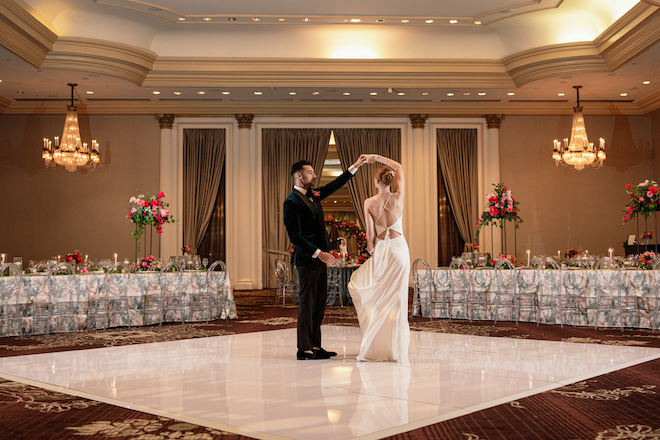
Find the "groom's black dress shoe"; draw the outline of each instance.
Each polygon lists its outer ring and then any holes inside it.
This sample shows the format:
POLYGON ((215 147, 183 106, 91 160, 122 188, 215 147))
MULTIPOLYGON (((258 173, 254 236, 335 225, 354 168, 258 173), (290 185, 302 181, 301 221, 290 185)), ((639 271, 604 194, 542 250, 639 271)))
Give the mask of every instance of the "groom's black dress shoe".
POLYGON ((312 350, 316 353, 320 353, 324 355, 330 357, 335 356, 338 354, 335 352, 331 351, 327 351, 322 348, 318 348, 320 349, 314 349, 312 350))
POLYGON ((313 349, 313 353, 309 353, 305 351, 298 351, 297 354, 297 360, 308 360, 306 359, 316 360, 329 359, 330 355, 321 352, 313 349))

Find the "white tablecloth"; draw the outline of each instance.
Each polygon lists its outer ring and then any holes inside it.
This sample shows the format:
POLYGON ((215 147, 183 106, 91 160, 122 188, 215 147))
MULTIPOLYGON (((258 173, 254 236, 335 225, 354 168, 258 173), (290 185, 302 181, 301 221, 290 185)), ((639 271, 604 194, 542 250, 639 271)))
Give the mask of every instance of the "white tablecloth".
MULTIPOLYGON (((534 290, 539 294, 540 322, 548 324, 560 324, 564 314, 564 324, 571 325, 593 326, 598 318, 598 327, 620 327, 620 315, 618 310, 598 310, 598 297, 595 270, 569 269, 561 271, 561 280, 556 279, 558 271, 548 270, 545 286, 534 290), (578 313, 562 313, 560 305, 575 300, 565 295, 582 295, 578 300, 578 313)), ((512 306, 495 307, 494 303, 498 289, 494 271, 458 270, 454 272, 455 277, 448 283, 446 272, 437 269, 432 271, 436 298, 449 291, 449 284, 453 284, 451 318, 469 319, 467 307, 467 288, 460 285, 460 274, 468 277, 470 290, 474 292, 480 283, 475 283, 475 277, 480 277, 480 281, 487 293, 485 297, 486 306, 474 309, 473 320, 492 320, 495 309, 498 321, 515 321, 516 315, 512 306)), ((659 300, 653 296, 652 282, 653 270, 621 270, 621 294, 636 297, 636 311, 623 313, 624 327, 643 328, 651 328, 651 319, 655 320, 657 328, 660 324, 660 313, 654 312, 659 300)), ((427 302, 429 289, 423 282, 421 288, 413 293, 420 299, 421 307, 415 307, 413 315, 429 317, 431 312, 427 302)), ((536 322, 536 315, 531 309, 521 311, 519 321, 536 322)), ((514 270, 501 271, 503 283, 513 285, 514 270)), ((447 314, 439 304, 433 310, 433 318, 448 318, 447 314)), ((503 302, 511 303, 513 289, 501 289, 503 302)), ((601 274, 606 280, 614 271, 602 271, 601 274)), ((418 271, 418 276, 423 280, 425 271, 418 271)), ((615 309, 619 302, 615 300, 611 304, 615 309)), ((526 277, 534 276, 527 272, 526 277)))
MULTIPOLYGON (((11 277, 0 278, 0 316, 4 316, 16 302, 15 294, 18 295, 19 312, 22 317, 24 335, 32 332, 31 304, 35 302, 48 302, 47 276, 38 274, 23 276, 21 284, 10 291, 5 290, 3 285, 14 285, 16 280, 11 277)), ((139 272, 130 276, 127 293, 131 326, 158 324, 159 316, 155 313, 145 314, 145 299, 148 295, 152 299, 160 296, 160 288, 158 282, 159 272, 139 272)), ((89 300, 97 298, 104 284, 105 274, 84 274, 75 276, 73 282, 73 311, 77 330, 92 330, 103 327, 102 318, 88 319, 89 300)), ((206 271, 185 271, 182 275, 180 290, 182 294, 183 313, 185 322, 205 320, 205 314, 200 310, 190 311, 190 295, 206 291, 206 271)), ((214 301, 211 306, 211 320, 237 317, 236 307, 228 274, 223 291, 228 299, 224 305, 214 301)), ((72 320, 52 318, 51 323, 51 332, 70 332, 74 331, 72 320)), ((10 326, 8 320, 0 318, 0 336, 18 335, 15 325, 10 326)), ((127 326, 126 317, 120 313, 110 313, 108 327, 127 326)), ((177 310, 167 313, 164 322, 181 322, 181 313, 177 310)))

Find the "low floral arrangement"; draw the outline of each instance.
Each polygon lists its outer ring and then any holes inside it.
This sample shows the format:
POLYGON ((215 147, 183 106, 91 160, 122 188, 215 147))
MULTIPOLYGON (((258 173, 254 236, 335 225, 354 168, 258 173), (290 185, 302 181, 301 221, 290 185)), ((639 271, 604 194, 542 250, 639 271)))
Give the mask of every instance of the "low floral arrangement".
POLYGON ((128 215, 125 215, 127 219, 136 225, 136 229, 132 233, 136 241, 138 253, 140 251, 139 242, 146 226, 151 225, 155 227, 158 234, 162 234, 162 225, 166 223, 174 223, 175 219, 171 217, 168 208, 169 204, 162 200, 165 196, 163 192, 159 192, 157 196, 153 196, 147 199, 142 193, 135 197, 131 197, 128 202, 133 204, 128 215))
POLYGON ((190 252, 190 249, 188 245, 185 245, 185 246, 181 248, 181 249, 183 253, 183 255, 184 255, 190 252))
POLYGON ((510 190, 502 183, 493 184, 495 192, 487 195, 487 202, 484 209, 478 221, 476 226, 478 234, 482 228, 500 220, 499 227, 504 228, 504 221, 514 221, 516 229, 523 220, 518 216, 519 204, 512 195, 510 190))
POLYGON ((570 259, 578 257, 582 254, 581 253, 579 249, 571 249, 573 248, 569 249, 564 253, 564 257, 568 259, 570 259))
POLYGON ((640 238, 641 240, 652 239, 653 235, 652 231, 646 231, 646 232, 642 234, 640 238))
POLYGON ((656 181, 649 181, 648 179, 634 187, 630 184, 626 184, 626 191, 629 197, 629 200, 625 210, 625 214, 623 218, 624 223, 633 219, 639 214, 645 217, 651 216, 659 207, 660 194, 660 190, 656 181))
POLYGON ((65 254, 64 261, 73 263, 78 264, 82 263, 83 262, 83 258, 82 257, 78 251, 74 251, 73 253, 70 253, 66 255, 65 254))
POLYGON ((137 260, 134 267, 135 271, 161 271, 161 263, 155 259, 153 255, 148 256, 137 260))
MULTIPOLYGON (((462 260, 462 261, 462 265, 455 262, 452 266, 452 268, 457 269, 467 269, 481 267, 495 267, 498 259, 503 258, 507 258, 515 267, 515 255, 510 255, 502 254, 497 256, 495 260, 489 262, 481 261, 476 263, 469 259, 462 260)), ((507 270, 508 266, 502 268, 507 270)), ((519 266, 523 266, 521 263, 519 266)), ((454 260, 457 261, 461 261, 461 260, 454 260)))
POLYGON ((329 215, 325 220, 325 225, 328 227, 333 227, 344 233, 344 235, 350 238, 355 237, 357 242, 358 252, 358 260, 361 265, 368 258, 368 254, 366 250, 367 244, 366 234, 359 225, 354 222, 341 218, 336 219, 329 215))
POLYGON ((478 252, 479 248, 479 244, 473 244, 472 247, 473 252, 478 252))
POLYGON ((637 266, 642 269, 648 270, 652 270, 656 259, 659 255, 651 251, 647 251, 642 254, 638 257, 637 266))

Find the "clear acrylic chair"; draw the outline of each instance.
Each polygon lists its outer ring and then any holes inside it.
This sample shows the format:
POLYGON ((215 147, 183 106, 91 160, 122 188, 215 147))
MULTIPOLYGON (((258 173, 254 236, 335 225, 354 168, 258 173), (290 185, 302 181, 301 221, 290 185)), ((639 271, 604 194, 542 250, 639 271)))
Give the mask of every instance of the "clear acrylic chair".
POLYGON ((470 308, 470 298, 471 282, 469 270, 461 258, 452 257, 449 273, 450 279, 450 299, 452 306, 452 312, 457 309, 457 318, 466 318, 472 320, 472 316, 470 308))
POLYGON ((229 319, 228 300, 228 295, 224 292, 228 277, 225 263, 221 260, 217 260, 210 265, 206 274, 206 281, 207 307, 206 322, 207 324, 212 315, 222 319, 223 313, 226 320, 229 319), (214 309, 218 313, 213 313, 214 309))
POLYGON ((181 293, 181 286, 183 277, 181 266, 174 262, 169 262, 161 271, 159 275, 160 297, 159 327, 162 327, 163 321, 167 320, 167 316, 168 312, 172 312, 172 319, 168 321, 174 321, 177 311, 180 315, 181 324, 184 324, 184 314, 183 301, 181 293))
POLYGON ((561 313, 560 291, 562 283, 562 268, 554 258, 546 257, 539 261, 538 268, 538 299, 539 315, 543 314, 543 311, 550 311, 552 321, 544 317, 544 322, 556 323, 557 312, 561 313))
MULTIPOLYGON (((431 301, 431 316, 434 317, 436 309, 443 313, 444 310, 444 314, 450 321, 452 318, 452 306, 451 283, 451 275, 449 267, 440 267, 433 270, 432 273, 434 288, 434 292, 431 301)), ((438 316, 443 316, 439 312, 438 316)))
POLYGON ((292 281, 291 272, 288 265, 282 259, 276 259, 275 262, 276 292, 275 304, 279 304, 279 298, 282 297, 282 303, 284 306, 287 293, 291 296, 292 302, 297 289, 296 284, 292 281))
POLYGON ((598 329, 599 318, 603 313, 610 312, 617 312, 621 328, 623 331, 623 317, 621 313, 620 305, 622 285, 622 274, 618 263, 610 257, 602 257, 597 262, 595 266, 596 307, 596 314, 594 328, 598 329))
POLYGON ((51 330, 51 326, 54 318, 58 323, 60 331, 65 332, 72 329, 75 335, 77 332, 77 325, 75 315, 75 307, 77 304, 77 299, 75 289, 75 267, 69 263, 59 262, 52 270, 48 276, 49 303, 48 308, 48 318, 46 334, 50 334, 51 330), (64 326, 67 321, 71 321, 68 326, 64 326))
POLYGON ((420 316, 424 317, 429 316, 432 321, 433 313, 431 305, 434 294, 434 285, 432 273, 429 266, 425 260, 421 259, 415 259, 411 267, 413 282, 413 302, 410 317, 412 318, 418 309, 420 316))
POLYGON ((102 319, 104 331, 111 324, 116 323, 112 317, 119 315, 121 320, 119 325, 131 327, 129 305, 127 294, 131 275, 131 268, 122 263, 118 263, 108 269, 104 277, 102 289, 101 287, 96 298, 92 298, 88 300, 88 314, 87 318, 88 322, 87 329, 93 329, 90 325, 90 320, 100 318, 102 319))
POLYGON ((652 270, 652 275, 651 284, 648 297, 647 298, 647 306, 650 323, 652 329, 652 333, 654 333, 657 326, 656 323, 660 317, 660 259, 654 263, 652 270))
MULTIPOLYGON (((585 321, 585 325, 589 325, 587 289, 589 281, 588 276, 588 271, 579 267, 568 267, 562 270, 562 287, 560 297, 560 306, 561 328, 566 322, 566 317, 572 315, 579 318, 584 317, 585 321)), ((572 325, 577 323, 571 320, 572 325)))
POLYGON ((514 298, 514 312, 516 316, 516 326, 519 322, 521 313, 527 311, 532 313, 536 317, 537 328, 540 322, 539 295, 538 297, 539 283, 539 274, 537 268, 529 266, 515 268, 517 286, 514 298))
POLYGON ((493 321, 496 323, 499 317, 499 309, 502 307, 510 309, 512 315, 515 310, 515 299, 517 287, 515 267, 511 260, 501 257, 496 260, 495 267, 495 277, 496 289, 492 304, 493 314, 493 321))
POLYGON ((619 316, 622 322, 621 330, 625 325, 625 321, 627 318, 630 327, 640 327, 640 312, 644 307, 644 291, 648 292, 653 288, 648 283, 646 275, 648 271, 638 267, 625 267, 621 269, 621 285, 618 302, 619 308, 619 316))
POLYGON ((18 334, 23 340, 23 306, 21 303, 21 288, 23 284, 22 277, 22 269, 16 264, 12 263, 0 264, 0 321, 6 322, 7 328, 6 335, 11 335, 18 334))
POLYGON ((468 301, 469 319, 471 323, 474 318, 475 311, 480 309, 484 311, 486 316, 493 318, 493 314, 491 298, 491 288, 494 276, 494 271, 492 266, 484 266, 471 269, 463 269, 469 280, 468 301))
POLYGON ((342 291, 342 279, 341 268, 334 266, 329 266, 327 269, 327 304, 335 304, 339 303, 342 308, 344 305, 342 291))

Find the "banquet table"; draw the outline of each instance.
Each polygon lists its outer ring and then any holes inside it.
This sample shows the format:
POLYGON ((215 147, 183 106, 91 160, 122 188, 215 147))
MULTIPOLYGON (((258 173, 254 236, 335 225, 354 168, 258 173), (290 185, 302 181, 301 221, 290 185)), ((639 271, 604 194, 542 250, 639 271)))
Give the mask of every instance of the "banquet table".
MULTIPOLYGON (((0 277, 0 336, 18 335, 17 325, 11 325, 7 317, 9 310, 14 310, 21 318, 23 334, 31 334, 33 330, 32 304, 47 302, 49 297, 48 286, 48 276, 41 274, 32 274, 23 276, 20 283, 16 283, 15 277, 0 277), (12 289, 4 288, 13 285, 12 289)), ((88 320, 88 309, 90 302, 104 293, 105 273, 88 273, 75 275, 71 283, 71 305, 67 295, 59 300, 66 306, 73 309, 74 320, 68 320, 51 317, 50 322, 51 332, 71 332, 75 331, 92 330, 104 327, 100 321, 106 319, 91 315, 88 320)), ((159 314, 145 312, 145 299, 157 304, 160 293, 159 272, 138 272, 130 275, 126 295, 129 306, 128 318, 131 326, 140 326, 158 324, 160 319, 159 314)), ((206 320, 205 313, 196 307, 191 307, 191 296, 206 291, 206 271, 183 271, 179 290, 181 294, 181 303, 185 322, 206 320)), ((222 292, 226 300, 223 304, 216 299, 211 304, 210 320, 221 319, 233 319, 237 317, 236 307, 231 288, 229 273, 222 292)), ((108 317, 108 327, 128 326, 126 315, 112 310, 108 317)), ((163 322, 181 322, 181 313, 179 307, 164 316, 163 322)), ((173 277, 173 274, 165 274, 164 277, 173 277)))
MULTIPOLYGON (((564 324, 580 326, 594 326, 597 320, 598 327, 620 327, 622 318, 624 327, 641 328, 652 328, 652 319, 656 328, 660 325, 660 302, 653 288, 653 270, 621 269, 620 295, 631 297, 634 301, 634 308, 622 314, 617 309, 620 300, 614 299, 599 311, 598 288, 595 270, 571 268, 559 270, 549 270, 522 272, 522 282, 517 270, 502 270, 499 289, 505 306, 495 306, 498 286, 494 270, 473 270, 457 269, 449 270, 440 268, 431 270, 433 284, 420 282, 420 286, 415 288, 414 316, 441 318, 469 319, 468 305, 470 293, 481 290, 485 293, 482 306, 475 310, 471 319, 484 320, 516 321, 516 314, 512 300, 513 292, 523 292, 524 283, 533 286, 528 290, 536 292, 539 309, 539 322, 547 324, 561 324, 563 316, 564 324), (428 302, 429 294, 436 298, 451 298, 451 317, 447 313, 440 300, 434 308, 428 302), (563 313, 561 305, 577 301, 576 313, 563 313), (536 286, 535 280, 545 281, 536 286)), ((519 322, 536 322, 536 311, 527 309, 519 312, 519 322)), ((600 286, 606 285, 608 279, 616 274, 611 270, 601 270, 600 286)), ((417 272, 419 280, 424 280, 427 271, 421 270, 417 272)))
POLYGON ((360 265, 348 265, 343 267, 337 266, 329 266, 327 269, 327 289, 328 295, 326 301, 326 306, 338 306, 343 304, 344 306, 353 304, 352 299, 348 290, 347 286, 350 280, 352 273, 360 267, 360 265))

